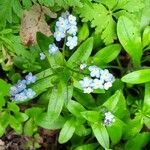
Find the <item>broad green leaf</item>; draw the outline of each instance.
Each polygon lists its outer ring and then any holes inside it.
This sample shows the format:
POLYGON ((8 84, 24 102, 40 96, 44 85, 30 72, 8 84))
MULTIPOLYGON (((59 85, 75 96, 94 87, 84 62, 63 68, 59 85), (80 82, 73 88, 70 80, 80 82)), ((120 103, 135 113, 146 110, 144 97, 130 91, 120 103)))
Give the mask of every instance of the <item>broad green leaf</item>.
POLYGON ((89 38, 85 41, 85 42, 81 44, 79 48, 77 49, 69 59, 67 62, 67 66, 71 67, 72 68, 76 67, 78 65, 83 62, 86 62, 90 55, 92 51, 93 45, 93 37, 89 38))
POLYGON ((142 132, 144 133, 140 133, 138 134, 134 137, 128 140, 128 141, 125 145, 125 150, 139 150, 143 149, 150 140, 150 133, 148 132, 142 132))
POLYGON ((128 121, 128 122, 125 128, 124 137, 125 139, 129 139, 129 138, 134 136, 141 131, 142 127, 143 127, 143 123, 141 119, 143 119, 139 116, 138 116, 133 119, 128 121))
POLYGON ((90 122, 94 122, 92 123, 100 121, 101 117, 100 112, 96 111, 85 111, 81 112, 81 114, 84 118, 90 122))
POLYGON ((25 123, 24 128, 24 134, 27 136, 32 136, 34 133, 36 131, 34 122, 32 118, 30 119, 25 123))
POLYGON ((75 89, 74 87, 73 96, 79 103, 88 108, 95 107, 96 105, 94 101, 94 98, 89 94, 83 93, 80 89, 79 91, 76 87, 75 89))
POLYGON ((28 118, 28 117, 25 113, 19 112, 18 112, 14 114, 15 118, 20 122, 25 122, 28 118))
POLYGON ((111 112, 116 116, 121 119, 122 118, 125 116, 127 111, 126 106, 126 102, 124 97, 121 91, 116 91, 116 93, 109 98, 103 105, 104 106, 111 112))
POLYGON ((5 105, 5 99, 2 93, 0 93, 0 108, 5 105))
POLYGON ((131 57, 133 62, 134 67, 137 68, 140 66, 140 62, 142 54, 142 45, 141 40, 140 31, 132 21, 128 18, 124 16, 121 16, 118 21, 117 26, 117 32, 119 40, 124 48, 131 57))
POLYGON ((22 125, 14 116, 10 116, 9 119, 9 123, 10 127, 14 129, 17 133, 21 134, 22 132, 22 125))
POLYGON ((100 50, 93 56, 92 61, 95 65, 101 65, 106 64, 110 62, 116 58, 120 52, 121 48, 122 47, 118 44, 114 44, 110 45, 100 50))
POLYGON ((84 125, 80 125, 76 126, 75 134, 77 134, 79 136, 86 136, 90 134, 91 133, 91 129, 89 128, 84 127, 84 125))
POLYGON ((85 40, 87 37, 88 39, 89 33, 89 29, 87 23, 84 23, 80 29, 79 28, 78 35, 78 41, 81 42, 85 40))
POLYGON ((9 96, 9 90, 11 85, 6 83, 4 80, 0 79, 0 93, 4 96, 9 96))
POLYGON ((42 113, 41 115, 40 113, 39 119, 38 117, 37 123, 40 127, 53 130, 61 129, 63 126, 65 122, 65 119, 63 117, 59 116, 56 120, 52 122, 51 120, 51 116, 50 116, 46 113, 42 113))
POLYGON ((95 143, 91 144, 87 144, 76 147, 74 150, 95 150, 98 145, 95 143))
POLYGON ((62 128, 60 132, 58 140, 60 144, 61 143, 62 145, 62 143, 66 143, 69 139, 70 140, 73 135, 74 131, 75 132, 76 125, 76 121, 73 117, 68 120, 66 122, 62 128))
POLYGON ((77 117, 81 117, 81 112, 85 111, 85 108, 79 103, 75 101, 71 100, 68 102, 67 108, 71 113, 77 117))
POLYGON ((144 116, 143 119, 143 121, 146 127, 149 128, 150 128, 150 116, 144 116))
POLYGON ((0 137, 5 133, 5 129, 1 124, 0 122, 0 137))
POLYGON ((61 112, 64 105, 65 101, 67 98, 67 85, 62 81, 60 81, 56 87, 53 87, 50 97, 49 104, 48 103, 48 108, 47 112, 48 114, 51 118, 51 122, 52 122, 58 118, 61 112))
POLYGON ((100 123, 95 123, 91 125, 93 132, 96 138, 102 147, 106 149, 109 149, 109 136, 107 131, 104 125, 100 123))
POLYGON ((150 82, 146 83, 145 84, 145 92, 144 101, 144 105, 145 105, 150 107, 150 82))
POLYGON ((38 95, 44 91, 48 88, 53 87, 54 86, 52 82, 53 82, 58 79, 57 78, 56 76, 49 76, 44 78, 40 80, 39 80, 33 84, 32 85, 31 87, 33 91, 34 90, 36 93, 36 95, 38 95))
POLYGON ((107 130, 113 145, 117 144, 121 139, 123 131, 123 129, 124 125, 122 121, 115 117, 115 122, 113 122, 111 126, 107 126, 107 130))
POLYGON ((40 79, 44 78, 53 74, 53 70, 50 68, 47 69, 35 75, 36 76, 36 80, 40 80, 40 79))
POLYGON ((150 45, 150 26, 147 26, 144 31, 143 34, 142 40, 143 44, 143 47, 150 45))
POLYGON ((132 84, 136 84, 145 83, 150 81, 150 76, 149 78, 150 73, 150 69, 142 69, 144 70, 140 70, 132 72, 124 76, 123 76, 121 80, 124 82, 132 84))
POLYGON ((18 113, 19 111, 19 107, 14 103, 9 102, 8 105, 8 109, 13 112, 18 113))

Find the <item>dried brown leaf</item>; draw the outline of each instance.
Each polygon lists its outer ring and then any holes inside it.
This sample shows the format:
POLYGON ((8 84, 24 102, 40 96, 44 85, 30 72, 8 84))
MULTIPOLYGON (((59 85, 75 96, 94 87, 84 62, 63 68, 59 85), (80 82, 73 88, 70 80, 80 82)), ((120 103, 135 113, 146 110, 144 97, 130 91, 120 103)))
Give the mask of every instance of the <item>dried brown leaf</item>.
POLYGON ((39 32, 40 32, 48 36, 52 35, 50 28, 45 20, 45 18, 44 14, 46 14, 51 17, 54 18, 56 17, 56 14, 50 11, 48 8, 40 6, 40 5, 37 4, 32 6, 31 10, 28 11, 24 11, 24 14, 21 23, 20 35, 21 37, 22 43, 27 46, 32 45, 34 45, 36 42, 36 33, 39 32))

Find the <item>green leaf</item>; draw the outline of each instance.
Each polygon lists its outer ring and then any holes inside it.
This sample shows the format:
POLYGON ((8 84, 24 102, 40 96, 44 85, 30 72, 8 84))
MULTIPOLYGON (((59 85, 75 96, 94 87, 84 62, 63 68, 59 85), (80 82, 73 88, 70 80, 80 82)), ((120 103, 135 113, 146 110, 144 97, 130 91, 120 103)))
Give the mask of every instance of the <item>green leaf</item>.
POLYGON ((125 139, 129 139, 129 138, 134 136, 141 131, 141 130, 143 126, 142 118, 139 116, 137 116, 133 119, 128 121, 126 127, 125 126, 125 130, 124 134, 125 132, 124 137, 125 139))
POLYGON ((9 121, 10 127, 14 129, 17 133, 21 134, 22 132, 22 125, 14 116, 10 116, 9 119, 9 121))
POLYGON ((85 111, 85 108, 79 103, 75 101, 71 100, 68 102, 67 108, 71 113, 77 117, 81 117, 81 112, 85 111))
POLYGON ((127 111, 126 106, 126 102, 124 97, 121 91, 117 90, 119 91, 114 92, 116 93, 110 97, 103 105, 104 106, 111 112, 116 116, 121 119, 122 118, 126 115, 127 111))
POLYGON ((90 55, 92 51, 93 45, 93 38, 91 37, 92 38, 88 38, 85 42, 80 45, 80 46, 73 54, 69 59, 67 63, 67 67, 68 66, 72 68, 76 67, 78 65, 83 62, 86 62, 90 55))
POLYGON ((0 79, 0 93, 4 96, 9 96, 9 92, 11 85, 5 82, 4 80, 0 79))
POLYGON ((107 131, 104 125, 100 123, 95 123, 91 125, 93 132, 96 138, 102 147, 106 149, 109 149, 109 136, 107 131))
POLYGON ((79 91, 76 87, 75 89, 74 87, 73 96, 79 103, 88 108, 95 107, 96 105, 94 102, 94 98, 89 94, 83 93, 80 89, 79 91))
POLYGON ((118 21, 117 26, 117 32, 119 40, 124 48, 131 57, 133 62, 134 67, 137 68, 140 66, 140 62, 142 54, 142 46, 140 34, 140 31, 132 21, 128 18, 124 16, 121 16, 118 21))
POLYGON ((128 0, 130 1, 125 2, 127 3, 121 8, 124 9, 130 12, 136 12, 143 8, 144 7, 143 0, 128 0))
POLYGON ((62 128, 60 132, 58 140, 60 144, 61 143, 62 145, 62 143, 66 143, 69 139, 70 140, 73 135, 74 131, 75 133, 76 124, 76 120, 72 117, 71 119, 67 120, 63 127, 62 128))
POLYGON ((78 35, 78 39, 79 43, 83 41, 87 38, 88 38, 89 34, 89 29, 87 23, 84 23, 80 29, 79 28, 78 35))
POLYGON ((13 112, 18 113, 19 112, 19 108, 15 103, 9 102, 8 103, 8 109, 13 112))
POLYGON ((92 123, 100 121, 101 117, 100 112, 96 111, 83 111, 85 112, 81 112, 81 114, 84 118, 90 122, 94 122, 92 123))
POLYGON ((146 83, 145 84, 145 90, 144 103, 144 107, 145 105, 150 107, 150 82, 146 83))
POLYGON ((139 150, 143 149, 150 140, 150 133, 148 132, 142 132, 144 133, 140 133, 136 135, 136 136, 131 139, 129 139, 127 143, 125 145, 125 150, 139 150))
POLYGON ((118 55, 120 53, 121 47, 119 44, 114 44, 107 46, 104 48, 100 50, 93 56, 92 60, 95 65, 103 65, 108 63, 115 59, 118 55))
POLYGON ((76 127, 75 134, 77 134, 79 136, 86 136, 90 134, 91 133, 91 129, 89 128, 84 127, 84 125, 77 125, 76 127))
POLYGON ((115 122, 113 122, 113 123, 111 126, 107 126, 107 130, 113 145, 117 144, 121 139, 123 131, 123 129, 124 125, 122 121, 115 117, 115 122))
POLYGON ((5 129, 1 124, 0 122, 0 137, 5 133, 5 129))
POLYGON ((76 147, 74 150, 95 150, 98 145, 95 143, 91 144, 87 144, 76 147))
POLYGON ((44 78, 53 74, 53 70, 50 68, 47 69, 35 75, 36 76, 36 80, 39 80, 44 78))
POLYGON ((67 99, 67 88, 66 84, 62 81, 60 81, 58 85, 59 86, 53 87, 53 88, 51 93, 49 102, 48 107, 47 114, 48 112, 48 114, 51 118, 51 122, 52 122, 58 118, 61 112, 66 99, 67 99))
POLYGON ((143 117, 143 121, 146 127, 149 128, 150 128, 150 117, 148 116, 149 117, 145 116, 143 117))
POLYGON ((55 3, 59 6, 65 8, 70 7, 68 6, 73 7, 82 7, 82 2, 81 4, 80 0, 55 0, 55 3))
POLYGON ((150 26, 147 26, 144 30, 142 39, 143 45, 143 47, 147 47, 146 46, 150 45, 150 26))
POLYGON ((25 123, 24 128, 24 134, 27 136, 32 136, 34 134, 35 130, 35 125, 33 119, 32 118, 30 119, 25 123))
POLYGON ((53 130, 61 129, 63 126, 65 122, 65 119, 63 117, 59 116, 56 120, 52 122, 51 120, 51 116, 50 116, 46 113, 42 113, 44 114, 40 114, 39 119, 38 117, 37 123, 40 127, 53 130))
POLYGON ((91 27, 95 27, 96 34, 97 33, 101 33, 101 37, 104 41, 106 45, 112 43, 115 38, 116 40, 116 34, 115 30, 116 26, 116 22, 113 20, 112 16, 108 11, 105 6, 100 3, 93 3, 89 1, 84 2, 84 3, 82 8, 79 8, 75 11, 78 13, 79 13, 81 18, 83 18, 82 21, 85 22, 90 21, 91 23, 91 27), (90 11, 90 16, 89 14, 90 11))
POLYGON ((149 74, 150 76, 150 69, 145 69, 141 70, 135 71, 124 76, 123 76, 121 80, 124 82, 132 84, 136 84, 145 83, 150 81, 149 74))

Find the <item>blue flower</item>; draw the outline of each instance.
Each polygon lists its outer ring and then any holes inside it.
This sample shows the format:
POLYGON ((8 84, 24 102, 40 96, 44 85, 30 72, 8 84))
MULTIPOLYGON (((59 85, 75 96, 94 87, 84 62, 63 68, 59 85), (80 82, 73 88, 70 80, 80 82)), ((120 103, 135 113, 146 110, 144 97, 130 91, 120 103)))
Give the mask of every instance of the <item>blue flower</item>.
POLYGON ((81 79, 79 82, 83 88, 91 87, 92 85, 93 80, 92 79, 88 77, 84 77, 82 81, 81 79))
POLYGON ((68 18, 69 23, 72 25, 76 25, 77 24, 76 19, 76 17, 72 15, 69 15, 68 18))
POLYGON ((93 85, 92 83, 93 89, 103 89, 104 88, 103 85, 104 82, 103 81, 96 78, 96 79, 93 80, 93 85))
POLYGON ((90 72, 90 76, 93 77, 99 78, 100 76, 100 68, 99 68, 96 66, 91 66, 88 68, 90 72))
POLYGON ((62 17, 59 17, 59 19, 56 23, 57 28, 61 31, 67 32, 66 31, 68 28, 68 20, 62 17))
POLYGON ((15 85, 17 89, 18 92, 22 92, 26 87, 26 80, 18 80, 17 84, 15 85))
POLYGON ((75 36, 78 30, 77 26, 73 25, 71 26, 70 26, 67 32, 68 33, 75 36))
POLYGON ((50 44, 49 47, 49 52, 51 55, 55 55, 57 53, 58 49, 58 47, 53 43, 54 44, 50 44))
POLYGON ((44 53, 40 53, 40 60, 44 60, 46 56, 45 55, 44 53))
POLYGON ((66 44, 69 48, 69 49, 73 49, 76 45, 77 47, 77 36, 73 36, 72 38, 72 36, 68 36, 66 44))
POLYGON ((31 99, 37 94, 31 89, 27 89, 24 91, 26 96, 27 96, 27 98, 31 99))
POLYGON ((11 87, 9 92, 11 96, 15 96, 18 92, 18 87, 17 89, 16 85, 15 85, 11 87))
POLYGON ((115 123, 115 118, 113 114, 111 112, 107 112, 103 115, 105 115, 104 121, 104 125, 109 126, 111 126, 114 121, 115 123))
POLYGON ((56 29, 56 31, 54 33, 54 37, 56 40, 57 41, 62 41, 60 40, 66 36, 63 30, 62 32, 60 29, 56 29))
POLYGON ((27 97, 24 91, 18 94, 16 94, 14 98, 15 98, 15 101, 23 101, 27 99, 27 97))
POLYGON ((27 86, 28 85, 32 83, 35 83, 36 79, 36 76, 33 76, 31 72, 29 74, 25 76, 27 86))

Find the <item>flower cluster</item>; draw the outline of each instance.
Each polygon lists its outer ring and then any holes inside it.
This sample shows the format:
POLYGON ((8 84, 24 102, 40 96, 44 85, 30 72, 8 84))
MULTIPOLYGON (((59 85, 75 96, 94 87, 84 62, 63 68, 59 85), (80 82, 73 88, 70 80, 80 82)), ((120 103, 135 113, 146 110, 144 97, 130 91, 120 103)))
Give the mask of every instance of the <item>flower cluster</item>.
POLYGON ((16 101, 23 101, 27 99, 30 99, 34 97, 36 93, 31 89, 26 87, 28 86, 26 85, 32 84, 30 83, 35 83, 36 79, 36 77, 31 74, 33 73, 30 73, 24 77, 26 78, 22 80, 19 80, 16 84, 11 87, 9 92, 10 92, 11 99, 15 100, 16 101))
POLYGON ((105 115, 104 119, 104 125, 109 126, 114 122, 115 122, 115 120, 114 116, 111 112, 107 112, 103 114, 105 115))
MULTIPOLYGON (((114 76, 110 73, 109 72, 107 69, 104 69, 104 70, 96 66, 89 66, 88 69, 90 72, 90 77, 85 77, 81 80, 79 82, 81 85, 84 91, 84 93, 89 93, 93 92, 94 89, 103 89, 108 90, 111 86, 112 88, 112 84, 114 81, 114 76)), ((86 67, 86 64, 81 64, 80 67, 81 71, 82 70, 86 67)))
POLYGON ((61 15, 56 23, 56 27, 55 29, 54 36, 57 42, 58 41, 62 41, 60 40, 64 38, 67 37, 67 40, 66 45, 70 48, 68 49, 73 49, 77 44, 77 38, 76 34, 78 30, 77 26, 76 17, 71 14, 67 11, 65 13, 61 13, 63 14, 61 15))

